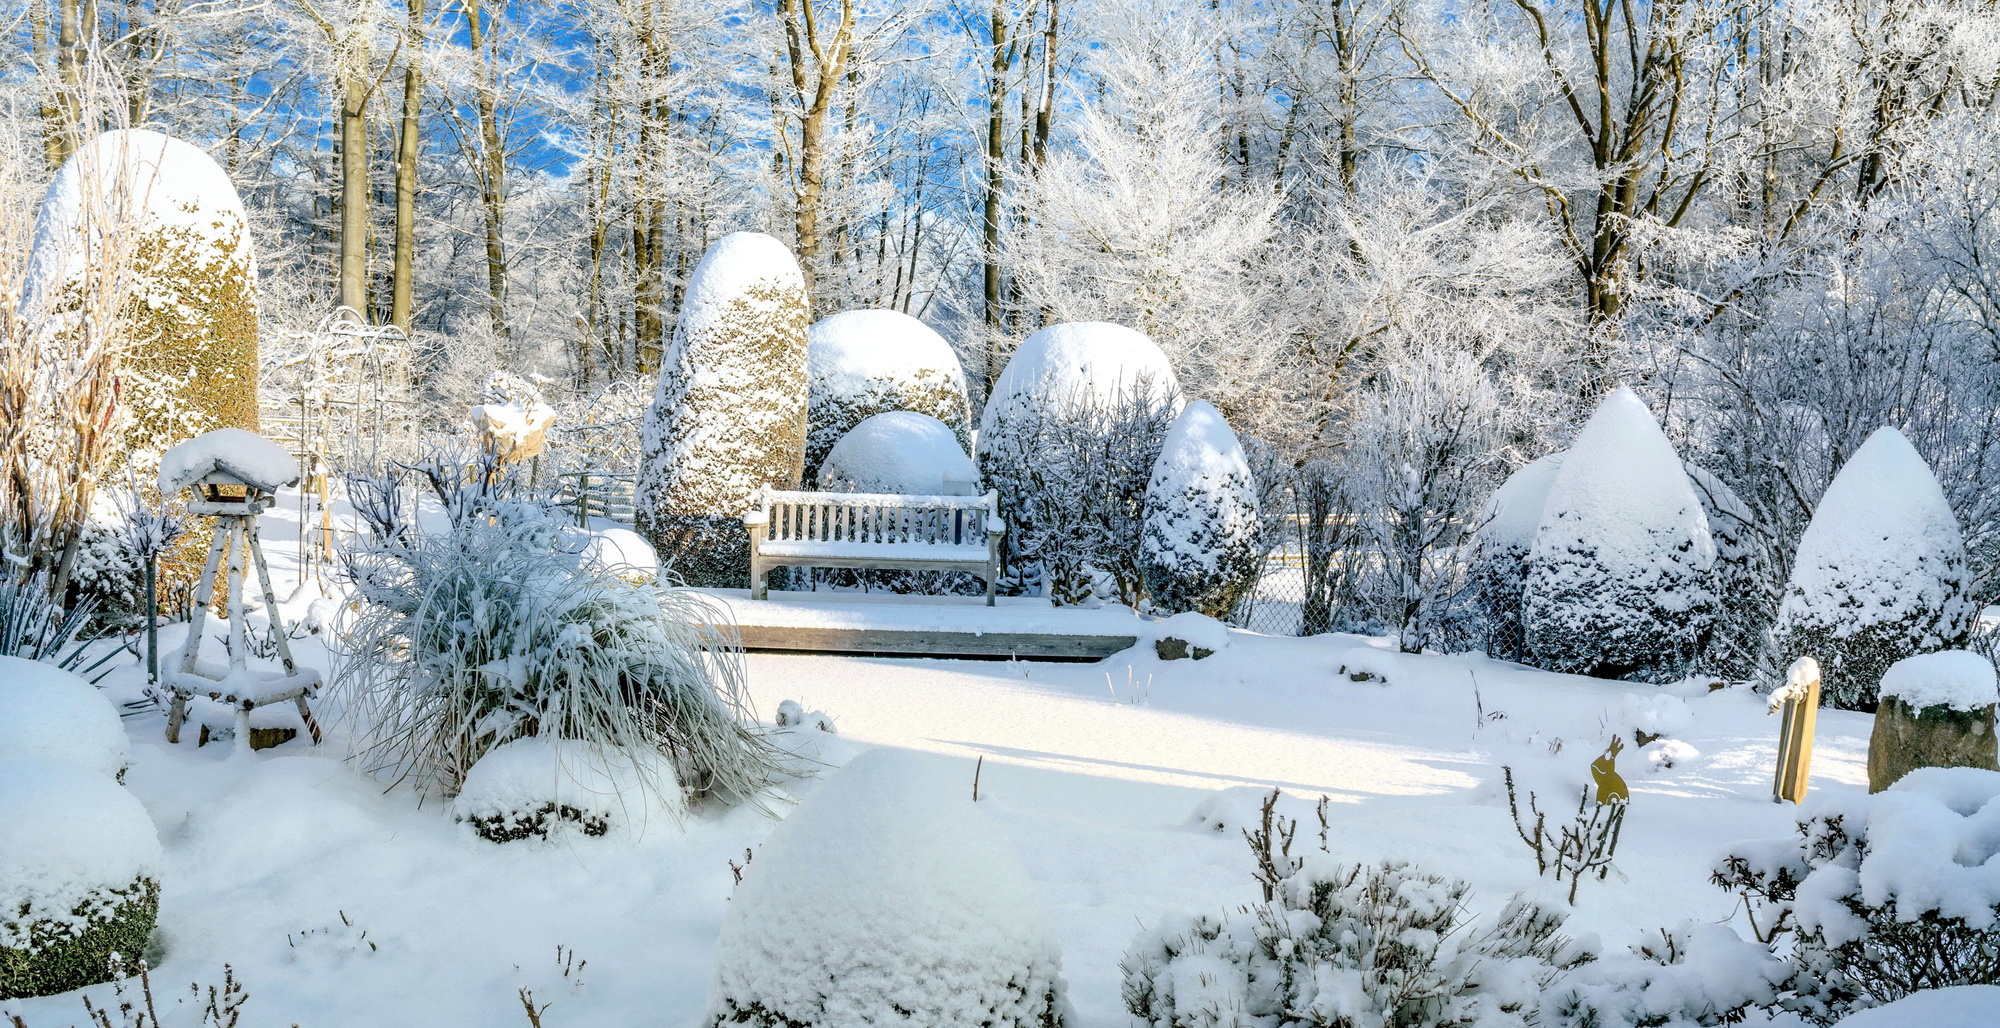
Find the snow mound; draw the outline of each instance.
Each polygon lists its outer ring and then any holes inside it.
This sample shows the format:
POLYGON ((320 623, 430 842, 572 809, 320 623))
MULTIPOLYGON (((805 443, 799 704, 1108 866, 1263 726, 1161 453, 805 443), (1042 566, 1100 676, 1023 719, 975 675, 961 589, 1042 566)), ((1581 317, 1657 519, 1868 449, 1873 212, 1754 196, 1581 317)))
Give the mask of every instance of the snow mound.
MULTIPOLYGON (((101 895, 105 889, 125 889, 142 878, 157 881, 164 855, 153 823, 141 803, 110 777, 73 764, 38 760, 0 760, 0 825, 5 825, 4 843, 0 843, 0 923, 52 922, 79 930, 109 912, 101 895)), ((25 940, 11 939, 0 933, 0 948, 20 948, 25 940)))
POLYGON ((299 481, 300 471, 296 460, 279 445, 260 435, 240 428, 222 428, 202 434, 172 447, 161 457, 158 484, 161 494, 170 496, 197 483, 212 473, 221 474, 266 493, 274 493, 299 481))
POLYGON ((499 842, 537 837, 554 838, 573 830, 587 836, 641 837, 650 829, 677 826, 686 811, 685 797, 669 760, 657 754, 634 754, 594 744, 537 737, 513 740, 489 751, 474 764, 451 808, 456 819, 470 823, 480 836, 499 842))
POLYGON ((1565 451, 1558 451, 1530 462, 1517 470, 1492 494, 1485 508, 1475 537, 1481 556, 1515 553, 1515 560, 1524 559, 1532 547, 1552 487, 1565 457, 1565 451))
MULTIPOLYGON (((1236 786, 1212 792, 1197 804, 1187 823, 1218 833, 1234 837, 1243 829, 1260 828, 1263 805, 1271 795, 1271 789, 1259 786, 1236 786)), ((1273 810, 1274 819, 1295 821, 1301 825, 1316 824, 1314 804, 1287 793, 1280 792, 1273 810)))
POLYGON ((978 472, 951 429, 933 416, 909 411, 892 411, 867 417, 833 444, 819 470, 819 488, 839 492, 941 495, 972 492, 978 480, 978 472))
POLYGON ((1858 891, 1861 903, 1878 908, 1893 901, 1898 919, 1911 920, 1930 910, 1945 918, 1961 918, 1975 931, 1993 928, 2000 903, 2000 772, 1971 768, 1919 768, 1846 812, 1846 830, 1857 839, 1865 829, 1866 845, 1857 865, 1832 861, 1813 870, 1797 888, 1797 917, 1802 930, 1823 932, 1828 945, 1836 946, 1865 934, 1866 926, 1842 899, 1858 891))
POLYGON ((1648 769, 1656 772, 1690 762, 1700 757, 1700 750, 1679 739, 1658 739, 1641 748, 1640 754, 1647 762, 1648 769))
POLYGON ((1336 673, 1354 682, 1375 682, 1386 686, 1405 669, 1400 653, 1373 647, 1363 646, 1348 649, 1341 652, 1336 661, 1336 673))
POLYGON ((1061 955, 1034 888, 1007 844, 970 798, 970 775, 934 759, 887 748, 867 751, 833 776, 772 832, 745 871, 722 924, 708 1023, 789 1026, 985 1025, 1007 1028, 1060 1024, 1064 1008, 1061 955))
POLYGON ((2000 1023, 2000 985, 1965 985, 1916 992, 1892 1003, 1855 1013, 1838 1022, 1835 1028, 1989 1028, 2000 1023))
POLYGON ((785 700, 780 703, 776 718, 777 730, 768 735, 767 740, 790 755, 787 766, 798 775, 784 784, 785 790, 795 797, 804 798, 817 790, 824 776, 852 761, 858 752, 852 744, 839 737, 834 720, 822 710, 807 711, 797 701, 785 700))
POLYGON ((1164 352, 1147 336, 1123 326, 1103 322, 1062 323, 1036 332, 1019 346, 995 382, 980 422, 980 451, 983 456, 1007 434, 1014 421, 1069 401, 1110 405, 1122 393, 1143 385, 1169 397, 1171 409, 1178 410, 1182 403, 1178 380, 1164 352))
POLYGON ((610 527, 592 531, 583 551, 583 563, 626 575, 651 576, 658 572, 658 561, 653 547, 635 531, 621 527, 610 527))
POLYGON ((1611 727, 1620 734, 1642 732, 1649 736, 1678 736, 1693 726, 1695 719, 1692 711, 1684 700, 1676 695, 1662 694, 1634 694, 1625 696, 1610 717, 1611 727))
POLYGON ((1993 664, 1985 657, 1969 650, 1946 650, 1903 658, 1890 667, 1881 680, 1880 693, 1883 697, 1896 696, 1913 708, 1945 705, 1964 712, 2000 703, 2000 691, 1993 664))
POLYGON ((1187 611, 1170 616, 1156 625, 1154 631, 1154 639, 1176 639, 1195 647, 1213 652, 1219 652, 1228 646, 1229 640, 1228 626, 1214 618, 1197 612, 1187 611))
POLYGON ((114 705, 100 691, 78 675, 49 664, 8 656, 0 656, 0 760, 32 759, 72 763, 112 777, 127 767, 128 739, 114 705))

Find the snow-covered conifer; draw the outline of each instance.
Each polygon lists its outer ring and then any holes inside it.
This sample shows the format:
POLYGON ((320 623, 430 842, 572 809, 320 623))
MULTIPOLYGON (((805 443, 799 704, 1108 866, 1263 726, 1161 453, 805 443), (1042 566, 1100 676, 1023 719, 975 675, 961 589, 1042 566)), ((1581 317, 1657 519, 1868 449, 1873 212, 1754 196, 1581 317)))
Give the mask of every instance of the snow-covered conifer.
POLYGON ((1530 554, 1522 601, 1523 637, 1531 662, 1551 670, 1608 677, 1668 678, 1680 675, 1707 639, 1717 606, 1710 579, 1715 553, 1704 512, 1677 454, 1642 400, 1629 388, 1621 387, 1610 394, 1576 436, 1552 482, 1530 554))
POLYGON ((722 923, 708 1024, 770 1028, 847 1028, 851 1026, 983 1025, 992 1028, 1056 1028, 1067 1016, 1060 952, 1033 886, 1005 840, 972 799, 969 778, 909 751, 879 748, 864 753, 838 771, 772 831, 745 870, 722 923))
POLYGON ((1194 610, 1218 618, 1226 617, 1254 583, 1261 555, 1257 548, 1259 530, 1257 489, 1241 446, 1223 416, 1205 401, 1194 401, 1182 411, 1167 434, 1147 487, 1141 558, 1147 589, 1156 609, 1173 612, 1194 610))
POLYGON ((806 425, 806 331, 808 311, 803 278, 792 252, 770 235, 742 232, 728 235, 711 246, 691 276, 652 404, 642 428, 642 449, 634 500, 637 528, 652 541, 663 563, 690 585, 740 586, 748 579, 748 539, 740 521, 754 491, 764 485, 795 488, 802 470, 806 425))
POLYGON ((1493 658, 1518 661, 1525 657, 1521 620, 1521 604, 1529 557, 1547 498, 1564 455, 1559 451, 1528 463, 1513 473, 1490 497, 1476 532, 1470 576, 1476 589, 1486 643, 1486 653, 1493 658))
POLYGON ((871 493, 944 494, 949 484, 977 482, 977 471, 950 427, 935 417, 914 411, 898 410, 875 414, 858 423, 830 447, 820 472, 820 487, 828 490, 871 493))
POLYGON ((1823 702, 1847 709, 1873 709, 1882 674, 1899 659, 1915 654, 1962 645, 1973 627, 1976 610, 1967 595, 1966 555, 1959 525, 1933 472, 1900 431, 1886 426, 1873 433, 1846 462, 1827 489, 1801 539, 1772 635, 1782 666, 1801 656, 1814 656, 1821 666, 1823 702))
POLYGON ((1716 554, 1713 570, 1713 587, 1719 602, 1718 618, 1701 661, 1708 672, 1745 677, 1753 674, 1764 651, 1763 639, 1777 608, 1777 582, 1754 530, 1755 518, 1747 503, 1721 479, 1691 462, 1684 465, 1709 524, 1716 554))
POLYGON ((948 427, 962 450, 971 448, 971 421, 963 369, 949 344, 925 323, 895 310, 869 309, 840 312, 813 324, 808 332, 809 427, 805 463, 806 479, 815 481, 822 462, 838 440, 869 416, 890 411, 912 411, 931 416, 948 427))

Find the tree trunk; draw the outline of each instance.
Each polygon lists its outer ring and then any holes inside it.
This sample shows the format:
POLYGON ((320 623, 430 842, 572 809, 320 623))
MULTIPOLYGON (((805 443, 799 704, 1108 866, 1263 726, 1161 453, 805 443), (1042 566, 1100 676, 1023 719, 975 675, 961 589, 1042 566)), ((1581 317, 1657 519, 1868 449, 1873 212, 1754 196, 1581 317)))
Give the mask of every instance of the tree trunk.
POLYGON ((999 253, 1001 229, 1001 204, 1004 187, 1005 148, 1006 77, 1012 57, 1007 45, 1008 28, 1004 0, 993 0, 990 21, 990 42, 991 50, 987 88, 987 129, 983 154, 986 174, 982 213, 983 247, 982 279, 984 319, 988 329, 988 348, 984 390, 989 393, 1001 370, 1000 331, 1003 317, 1001 268, 999 253))
POLYGON ((409 25, 402 111, 395 174, 395 230, 390 321, 407 332, 412 328, 415 240, 415 205, 420 147, 420 110, 422 86, 423 0, 408 0, 409 25))
POLYGON ((359 66, 344 66, 341 75, 343 96, 339 119, 339 141, 341 174, 339 232, 339 268, 340 302, 365 318, 368 308, 367 260, 370 195, 366 108, 371 90, 366 74, 365 61, 359 66))
POLYGON ((60 0, 56 56, 59 79, 53 113, 54 117, 45 140, 45 149, 52 167, 58 167, 76 151, 82 118, 82 41, 80 0, 60 0))
POLYGON ((510 334, 505 314, 506 262, 504 249, 505 155, 501 142, 497 117, 497 74, 492 48, 498 43, 491 39, 490 24, 484 17, 481 0, 462 0, 468 28, 468 43, 480 61, 480 75, 476 101, 480 150, 479 175, 485 219, 485 249, 489 290, 491 324, 496 335, 504 338, 510 334))

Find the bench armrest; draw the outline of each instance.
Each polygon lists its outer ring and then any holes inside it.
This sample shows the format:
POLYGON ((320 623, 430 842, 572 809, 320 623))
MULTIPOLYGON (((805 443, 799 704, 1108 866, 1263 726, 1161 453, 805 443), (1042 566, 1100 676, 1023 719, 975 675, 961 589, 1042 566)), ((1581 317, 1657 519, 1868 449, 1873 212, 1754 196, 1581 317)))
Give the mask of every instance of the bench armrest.
POLYGON ((768 511, 761 509, 753 509, 744 513, 741 519, 743 524, 747 527, 753 526, 768 525, 770 519, 768 511))

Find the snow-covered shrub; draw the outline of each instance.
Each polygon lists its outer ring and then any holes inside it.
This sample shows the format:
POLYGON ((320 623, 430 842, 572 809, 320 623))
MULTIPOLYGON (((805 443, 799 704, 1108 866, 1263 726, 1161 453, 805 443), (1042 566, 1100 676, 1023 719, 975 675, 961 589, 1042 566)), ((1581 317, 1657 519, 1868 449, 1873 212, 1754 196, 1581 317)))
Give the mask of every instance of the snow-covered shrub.
POLYGON ((1476 590, 1485 636, 1485 653, 1497 659, 1520 661, 1527 658, 1522 628, 1522 597, 1527 577, 1528 561, 1550 490, 1564 455, 1559 451, 1530 462, 1513 473, 1491 496, 1476 531, 1470 576, 1476 590))
POLYGON ((819 487, 828 491, 930 495, 944 494, 957 483, 977 483, 977 471, 954 432, 944 423, 927 414, 908 411, 893 411, 869 415, 829 447, 819 471, 819 487))
POLYGON ((821 464, 837 442, 870 416, 892 411, 910 411, 930 416, 946 426, 962 451, 971 448, 971 421, 963 368, 949 344, 927 324, 895 310, 870 309, 839 312, 812 325, 808 331, 808 367, 809 425, 805 461, 806 480, 816 482, 821 464))
POLYGON ((976 1025, 994 1028, 1054 1028, 1068 1019, 1060 952, 1035 890, 1008 845, 971 798, 970 779, 906 751, 873 749, 852 760, 773 830, 747 868, 723 918, 708 1024, 779 1028, 976 1025))
POLYGON ((156 923, 162 850, 153 823, 137 799, 105 774, 73 764, 38 760, 0 760, 0 824, 5 826, 4 844, 0 844, 0 999, 60 993, 111 979, 110 960, 115 953, 129 965, 137 962, 156 923))
POLYGON ((50 664, 0 655, 0 760, 34 759, 72 763, 108 776, 121 776, 128 763, 128 739, 115 706, 98 689, 74 673, 50 664))
POLYGON ((347 572, 362 603, 333 681, 344 708, 357 720, 356 755, 372 769, 455 793, 476 761, 493 747, 521 737, 551 737, 606 746, 625 753, 664 753, 681 787, 736 800, 752 796, 782 775, 775 752, 757 736, 742 704, 744 669, 725 614, 698 594, 632 582, 578 555, 583 545, 538 507, 504 504, 453 520, 446 531, 392 534, 349 556, 347 572))
POLYGON ((1226 617, 1255 582, 1259 565, 1257 492, 1241 447, 1222 415, 1204 401, 1187 404, 1166 435, 1147 486, 1141 554, 1145 585, 1155 609, 1169 612, 1196 611, 1218 618, 1226 617))
POLYGON ((93 612, 87 605, 64 609, 51 593, 48 581, 41 575, 22 576, 9 570, 0 570, 0 654, 48 663, 66 669, 80 668, 85 656, 85 644, 80 638, 93 612))
POLYGON ((1966 554, 1957 521, 1934 474, 1898 429, 1884 426, 1858 448, 1828 486, 1801 540, 1772 633, 1781 668, 1801 656, 1814 656, 1821 666, 1823 702, 1846 709, 1866 710, 1874 708, 1879 680, 1891 664, 1911 654, 1963 645, 1974 626, 1976 611, 1967 594, 1966 554))
POLYGON ((1555 1028, 1687 1028, 1740 1023, 1751 1010, 1771 1007, 1790 978, 1789 969, 1765 948, 1742 938, 1725 925, 1691 924, 1674 931, 1660 931, 1626 955, 1606 956, 1571 971, 1542 998, 1539 1025, 1555 1028))
POLYGON ((1630 388, 1620 387, 1606 398, 1575 438, 1553 480, 1531 551, 1522 602, 1523 643, 1533 663, 1548 670, 1616 678, 1667 679, 1678 677, 1704 646, 1718 606, 1710 581, 1715 552, 1705 516, 1678 456, 1641 399, 1630 388))
POLYGON ((642 452, 634 493, 636 528, 652 542, 662 561, 691 586, 741 586, 748 580, 748 538, 740 520, 758 487, 795 488, 801 477, 807 422, 807 301, 802 274, 791 251, 771 236, 739 231, 713 244, 691 274, 653 402, 641 430, 642 452))
POLYGON ((1765 638, 1779 605, 1779 583, 1758 532, 1756 518, 1746 502, 1719 478, 1690 462, 1685 469, 1705 512, 1716 554, 1712 570, 1713 588, 1719 603, 1717 619, 1700 662, 1705 671, 1741 679, 1751 677, 1768 658, 1765 638))
POLYGON ((573 832, 592 837, 611 835, 636 839, 649 830, 674 827, 685 812, 685 797, 670 763, 654 752, 620 750, 596 744, 538 736, 516 739, 489 750, 474 763, 452 805, 453 815, 482 837, 494 842, 558 838, 573 832))
POLYGON ((1752 933, 1790 965, 1793 975, 1777 1005, 1827 1025, 1854 1009, 1890 1002, 1920 990, 1971 984, 2000 984, 2000 881, 1991 872, 2000 860, 2000 772, 1968 768, 1921 768, 1875 796, 1826 798, 1800 823, 1795 836, 1734 844, 1713 871, 1715 884, 1743 895, 1752 933))

